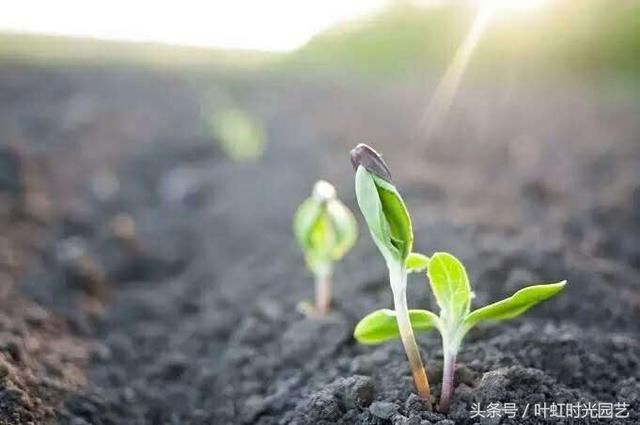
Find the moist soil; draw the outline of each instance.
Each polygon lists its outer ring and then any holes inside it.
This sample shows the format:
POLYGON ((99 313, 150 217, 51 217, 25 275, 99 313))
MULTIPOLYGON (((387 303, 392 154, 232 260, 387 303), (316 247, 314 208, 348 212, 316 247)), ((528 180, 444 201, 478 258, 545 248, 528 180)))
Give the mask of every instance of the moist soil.
MULTIPOLYGON (((309 81, 280 76, 190 76, 129 69, 38 68, 4 65, 0 69, 0 165, 2 286, 0 292, 0 424, 122 425, 127 424, 402 424, 411 425, 498 424, 639 424, 640 416, 640 102, 630 94, 600 91, 576 84, 473 83, 460 92, 446 122, 425 139, 424 114, 431 89, 420 82, 369 84, 334 78, 309 81), (363 141, 382 151, 413 218, 418 252, 450 251, 462 259, 471 275, 475 307, 507 296, 526 284, 569 280, 565 292, 513 321, 478 327, 467 336, 458 360, 455 392, 448 415, 428 411, 415 395, 405 357, 399 342, 360 347, 351 336, 355 324, 367 311, 392 305, 385 267, 358 213, 361 234, 355 249, 336 267, 334 309, 323 319, 304 318, 295 306, 313 295, 313 283, 291 233, 291 216, 319 177, 332 181, 346 204, 356 211, 348 149, 363 141), (262 120, 268 138, 264 155, 255 161, 233 162, 206 127, 206 116, 232 104, 262 120), (623 403, 625 418, 553 418, 543 403, 623 403), (518 416, 487 414, 493 403, 514 403, 518 416), (474 403, 486 412, 484 418, 474 414, 474 403)), ((442 358, 439 336, 431 334, 418 337, 436 399, 439 395, 442 358)), ((408 301, 413 308, 435 308, 423 276, 410 276, 408 301)))

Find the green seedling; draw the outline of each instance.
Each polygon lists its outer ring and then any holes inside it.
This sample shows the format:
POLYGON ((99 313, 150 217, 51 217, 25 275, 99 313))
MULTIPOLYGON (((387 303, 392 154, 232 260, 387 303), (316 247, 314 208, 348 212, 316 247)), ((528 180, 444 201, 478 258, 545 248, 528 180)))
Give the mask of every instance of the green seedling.
MULTIPOLYGON (((431 287, 440 310, 439 316, 428 310, 410 310, 409 314, 413 329, 417 332, 424 332, 436 329, 441 333, 444 357, 443 376, 439 410, 447 413, 454 386, 455 361, 463 338, 476 324, 485 321, 496 321, 514 318, 525 312, 533 306, 556 295, 564 288, 566 281, 550 284, 536 285, 523 288, 510 297, 473 311, 470 309, 472 294, 466 271, 461 262, 449 253, 436 253, 429 259, 424 260, 431 287)), ((402 337, 402 332, 396 323, 397 311, 382 309, 369 314, 357 324, 354 334, 356 339, 362 344, 376 344, 402 337)))
POLYGON ((428 380, 411 324, 406 295, 407 275, 409 271, 423 269, 426 265, 427 258, 419 254, 412 254, 413 234, 411 220, 401 196, 392 182, 389 170, 379 154, 367 145, 361 144, 351 151, 351 161, 356 171, 355 180, 356 198, 374 241, 385 260, 388 270, 395 311, 391 311, 393 319, 392 328, 397 331, 407 355, 417 392, 431 409, 431 394, 428 380))
POLYGON ((312 196, 302 203, 295 214, 293 226, 295 235, 304 253, 307 265, 314 275, 315 279, 315 308, 304 310, 312 310, 315 315, 324 317, 330 306, 332 295, 332 286, 331 282, 334 263, 341 259, 353 246, 357 238, 357 223, 352 213, 336 196, 336 191, 330 183, 321 180, 316 183, 313 190, 312 196))
POLYGON ((214 139, 219 145, 227 156, 234 161, 239 162, 250 162, 258 160, 264 153, 267 139, 265 129, 258 116, 252 115, 249 112, 239 108, 223 108, 206 117, 208 127, 214 139))

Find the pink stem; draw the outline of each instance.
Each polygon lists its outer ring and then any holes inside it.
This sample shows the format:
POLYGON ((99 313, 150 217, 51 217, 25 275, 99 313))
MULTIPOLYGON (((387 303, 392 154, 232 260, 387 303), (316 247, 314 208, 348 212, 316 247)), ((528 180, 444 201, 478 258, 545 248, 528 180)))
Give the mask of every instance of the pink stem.
POLYGON ((450 400, 454 389, 454 378, 456 357, 456 353, 451 353, 447 350, 445 350, 444 359, 443 378, 441 390, 441 395, 439 409, 442 413, 448 412, 450 400))
POLYGON ((330 307, 332 297, 331 284, 331 279, 329 273, 323 273, 316 276, 315 296, 316 306, 316 313, 319 317, 323 317, 328 311, 330 307))

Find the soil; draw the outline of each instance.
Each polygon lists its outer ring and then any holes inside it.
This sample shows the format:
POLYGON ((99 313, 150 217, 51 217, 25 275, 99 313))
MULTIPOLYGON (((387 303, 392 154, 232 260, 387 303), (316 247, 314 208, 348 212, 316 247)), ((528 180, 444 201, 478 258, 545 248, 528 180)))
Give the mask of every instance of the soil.
MULTIPOLYGON (((602 92, 583 85, 474 83, 462 89, 445 124, 425 140, 423 117, 430 89, 417 82, 371 84, 332 79, 308 81, 278 76, 188 76, 129 69, 42 69, 4 64, 0 69, 0 165, 2 285, 0 289, 0 424, 122 425, 127 424, 403 424, 407 425, 500 424, 640 424, 640 127, 638 98, 623 92, 602 92), (525 284, 569 280, 565 293, 513 321, 476 328, 464 342, 456 372, 456 388, 449 415, 428 412, 414 394, 406 359, 399 342, 372 347, 357 345, 351 335, 355 324, 366 312, 392 304, 385 267, 360 219, 359 243, 336 268, 334 310, 323 320, 304 318, 295 305, 312 296, 313 285, 291 233, 291 216, 318 178, 332 180, 344 202, 356 211, 348 149, 363 141, 382 151, 413 216, 418 252, 451 251, 467 264, 478 306, 509 295, 525 284), (208 132, 202 117, 231 102, 262 119, 268 136, 265 154, 255 162, 232 162, 208 132), (533 415, 536 404, 625 402, 627 418, 557 419, 533 415), (473 417, 474 404, 515 403, 519 417, 473 417)), ((442 354, 436 334, 419 337, 436 398, 439 394, 442 354)), ((435 308, 421 276, 410 278, 409 301, 414 308, 435 308)))

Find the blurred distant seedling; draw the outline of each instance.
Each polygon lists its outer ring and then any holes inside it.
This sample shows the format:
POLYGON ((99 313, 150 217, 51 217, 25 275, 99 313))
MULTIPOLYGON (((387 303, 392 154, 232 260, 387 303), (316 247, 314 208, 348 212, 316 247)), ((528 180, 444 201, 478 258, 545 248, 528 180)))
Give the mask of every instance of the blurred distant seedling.
POLYGON ((295 215, 293 226, 295 235, 304 253, 308 268, 313 272, 315 279, 315 307, 306 306, 305 310, 317 316, 324 316, 330 308, 332 293, 332 275, 334 263, 340 260, 353 246, 357 238, 357 225, 354 217, 350 210, 337 198, 335 189, 330 183, 320 180, 315 185, 311 196, 301 204, 295 215))
POLYGON ((529 286, 518 291, 510 297, 473 311, 470 310, 472 293, 466 272, 461 262, 449 253, 436 253, 430 258, 420 254, 410 253, 412 236, 409 217, 399 195, 391 183, 388 169, 377 153, 365 145, 360 145, 352 151, 352 161, 357 168, 356 177, 356 191, 359 203, 375 241, 386 260, 390 271, 391 284, 394 297, 395 310, 383 309, 371 313, 362 319, 355 328, 354 337, 362 344, 377 344, 398 338, 402 340, 410 360, 419 395, 430 403, 429 388, 422 388, 419 354, 412 331, 420 332, 438 329, 442 337, 444 360, 443 375, 439 411, 447 412, 454 384, 455 361, 463 338, 471 328, 483 321, 497 321, 517 317, 533 306, 558 294, 567 282, 529 286), (439 315, 426 310, 408 310, 406 303, 406 276, 407 272, 426 272, 440 310, 439 315))
POLYGON ((241 162, 257 160, 263 155, 266 143, 266 135, 262 123, 258 118, 239 108, 227 108, 216 111, 207 118, 207 123, 214 138, 228 157, 235 161, 241 162))

